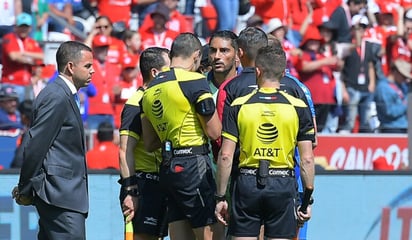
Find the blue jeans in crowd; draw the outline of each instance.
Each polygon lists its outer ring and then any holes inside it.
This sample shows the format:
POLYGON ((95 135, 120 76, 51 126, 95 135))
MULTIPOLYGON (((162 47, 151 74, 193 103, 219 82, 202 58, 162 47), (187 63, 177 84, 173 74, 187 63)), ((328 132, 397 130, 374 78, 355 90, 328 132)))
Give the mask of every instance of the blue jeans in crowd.
POLYGON ((239 0, 212 0, 212 4, 213 4, 217 12, 218 18, 218 24, 217 31, 222 30, 231 30, 231 31, 235 30, 238 15, 239 7, 239 0))
POLYGON ((363 92, 347 86, 347 90, 350 98, 349 103, 346 107, 346 119, 345 123, 342 127, 342 129, 351 132, 353 129, 355 124, 356 118, 359 114, 359 132, 371 132, 368 116, 369 116, 369 111, 370 105, 373 99, 373 94, 369 92, 363 92))
POLYGON ((196 0, 186 0, 185 4, 184 15, 194 15, 195 1, 196 0))

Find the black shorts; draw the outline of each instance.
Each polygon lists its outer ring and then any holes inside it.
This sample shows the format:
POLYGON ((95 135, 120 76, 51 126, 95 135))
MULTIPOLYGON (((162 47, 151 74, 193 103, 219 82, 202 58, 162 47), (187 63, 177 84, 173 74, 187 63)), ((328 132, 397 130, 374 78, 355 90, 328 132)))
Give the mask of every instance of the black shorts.
POLYGON ((190 223, 192 228, 197 228, 213 224, 216 220, 214 213, 215 206, 214 195, 216 189, 216 185, 213 176, 210 159, 208 155, 192 155, 194 156, 174 157, 171 161, 170 166, 166 167, 161 167, 160 172, 160 184, 167 190, 168 198, 168 222, 173 222, 187 219, 190 223))
POLYGON ((166 216, 167 208, 166 193, 161 187, 158 180, 159 178, 158 174, 154 173, 147 173, 139 172, 136 174, 138 177, 138 188, 140 193, 137 210, 133 219, 133 223, 134 233, 141 234, 146 234, 154 236, 163 237, 168 235, 168 229, 166 216))
POLYGON ((257 186, 256 176, 239 174, 234 183, 231 201, 232 208, 228 231, 230 235, 238 237, 255 237, 259 235, 261 225, 263 224, 265 231, 264 236, 271 238, 285 238, 290 239, 296 236, 297 226, 297 221, 295 212, 296 206, 295 202, 297 197, 296 186, 296 181, 294 177, 287 177, 269 176, 265 188, 257 186))

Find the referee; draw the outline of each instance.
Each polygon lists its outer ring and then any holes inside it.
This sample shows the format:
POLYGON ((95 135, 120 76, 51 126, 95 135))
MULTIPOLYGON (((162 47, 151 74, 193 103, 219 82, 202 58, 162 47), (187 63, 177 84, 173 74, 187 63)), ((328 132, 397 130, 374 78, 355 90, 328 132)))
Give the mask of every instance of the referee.
POLYGON ((140 55, 140 60, 139 64, 143 79, 143 85, 128 99, 123 108, 121 116, 121 126, 119 130, 120 136, 120 148, 119 155, 121 180, 119 181, 122 185, 119 198, 124 217, 128 221, 133 221, 135 239, 155 239, 163 237, 167 235, 167 227, 162 226, 166 213, 166 197, 159 184, 159 167, 161 160, 161 156, 160 149, 153 152, 144 151, 142 135, 141 115, 142 111, 141 106, 141 101, 144 90, 147 86, 163 68, 168 68, 170 64, 168 49, 156 47, 152 47, 144 50, 140 55))
POLYGON ((234 100, 223 120, 223 141, 218 160, 216 203, 216 215, 219 221, 225 224, 230 211, 229 234, 236 239, 244 237, 256 237, 259 233, 261 224, 264 224, 264 235, 269 239, 291 239, 296 236, 297 219, 301 222, 308 221, 311 215, 310 206, 307 213, 296 211, 295 204, 297 191, 294 168, 294 149, 297 143, 301 157, 301 176, 305 189, 313 189, 314 177, 314 160, 312 148, 312 142, 314 138, 314 128, 306 104, 301 100, 278 90, 279 86, 279 81, 282 77, 286 66, 286 58, 283 50, 267 46, 259 50, 255 61, 258 89, 247 95, 234 100), (228 211, 228 204, 225 199, 225 195, 233 160, 236 143, 240 143, 239 176, 235 180, 234 187, 231 197, 232 209, 228 211))
POLYGON ((170 70, 160 73, 149 85, 143 96, 143 109, 145 117, 142 118, 144 141, 146 149, 150 151, 158 147, 162 147, 162 156, 163 160, 160 169, 160 184, 166 189, 168 197, 168 216, 171 239, 212 239, 213 226, 216 222, 214 211, 215 207, 214 194, 216 188, 211 169, 211 162, 208 155, 209 151, 208 138, 215 140, 221 136, 221 124, 216 112, 214 103, 210 89, 204 75, 196 72, 200 64, 202 52, 202 47, 198 38, 190 33, 182 33, 173 41, 170 53, 171 63, 170 70))

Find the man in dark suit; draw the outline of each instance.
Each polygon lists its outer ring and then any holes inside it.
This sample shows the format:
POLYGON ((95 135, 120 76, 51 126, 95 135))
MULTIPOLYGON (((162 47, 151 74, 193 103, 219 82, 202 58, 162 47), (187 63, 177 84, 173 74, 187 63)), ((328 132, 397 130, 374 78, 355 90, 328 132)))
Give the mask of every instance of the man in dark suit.
POLYGON ((38 239, 85 239, 85 219, 87 215, 89 206, 88 201, 87 171, 85 157, 86 150, 85 145, 84 129, 78 105, 77 91, 90 83, 94 70, 92 66, 93 59, 92 50, 87 46, 79 42, 69 41, 61 44, 56 54, 56 58, 59 74, 58 78, 43 89, 35 100, 33 107, 32 122, 23 143, 24 153, 24 158, 18 186, 14 188, 12 194, 18 204, 23 205, 34 204, 39 214, 39 228, 38 239))

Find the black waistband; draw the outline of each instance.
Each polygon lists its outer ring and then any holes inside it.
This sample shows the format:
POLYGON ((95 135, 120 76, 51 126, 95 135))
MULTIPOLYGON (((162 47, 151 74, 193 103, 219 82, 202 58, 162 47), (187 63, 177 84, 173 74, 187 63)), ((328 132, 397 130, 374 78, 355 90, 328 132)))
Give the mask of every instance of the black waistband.
POLYGON ((159 175, 156 173, 148 173, 140 171, 136 171, 136 177, 140 179, 145 179, 150 180, 159 181, 159 175))
MULTIPOLYGON (((268 172, 269 176, 289 177, 295 177, 295 173, 294 169, 280 168, 270 168, 268 172)), ((256 175, 258 170, 259 169, 253 168, 240 168, 239 171, 240 174, 247 175, 256 175)))
POLYGON ((186 156, 197 155, 201 155, 208 154, 209 152, 209 145, 205 144, 206 145, 199 146, 195 146, 179 148, 173 148, 173 156, 177 157, 186 156))

